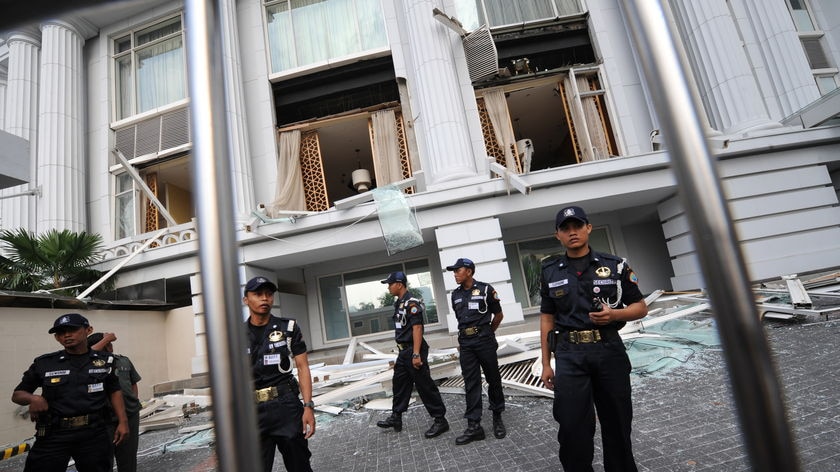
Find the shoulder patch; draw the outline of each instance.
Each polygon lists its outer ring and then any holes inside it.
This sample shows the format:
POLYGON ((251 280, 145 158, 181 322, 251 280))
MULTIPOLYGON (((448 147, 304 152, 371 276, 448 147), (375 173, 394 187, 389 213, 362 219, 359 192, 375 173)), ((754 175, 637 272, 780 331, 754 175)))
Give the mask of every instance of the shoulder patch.
POLYGON ((638 284, 638 278, 634 271, 632 269, 628 268, 629 274, 629 281, 635 284, 638 284))

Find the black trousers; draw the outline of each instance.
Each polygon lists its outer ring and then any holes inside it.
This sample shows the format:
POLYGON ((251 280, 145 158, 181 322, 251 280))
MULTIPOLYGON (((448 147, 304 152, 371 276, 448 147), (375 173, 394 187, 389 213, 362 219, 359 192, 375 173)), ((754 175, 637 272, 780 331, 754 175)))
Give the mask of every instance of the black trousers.
POLYGON ((632 401, 629 375, 631 367, 623 342, 617 337, 606 342, 587 344, 573 344, 560 340, 555 351, 555 366, 553 416, 559 424, 558 438, 560 462, 566 472, 592 472, 596 411, 600 422, 603 446, 604 468, 606 472, 621 471, 636 472, 637 468, 633 456, 631 443, 632 401))
POLYGON ((108 436, 106 425, 103 421, 101 425, 81 428, 56 431, 49 431, 46 436, 37 438, 26 459, 24 472, 65 472, 70 458, 74 459, 76 469, 80 472, 110 472, 113 451, 112 444, 112 437, 108 436))
POLYGON ((261 453, 264 472, 272 472, 276 449, 281 453, 286 470, 290 472, 312 472, 310 463, 311 453, 308 447, 308 440, 304 437, 302 419, 303 407, 296 390, 284 394, 277 398, 257 405, 261 444, 261 453))
POLYGON ((482 403, 481 376, 482 370, 488 385, 488 397, 489 409, 494 412, 504 411, 505 403, 497 355, 498 344, 493 334, 480 334, 475 336, 468 337, 464 336, 459 337, 459 356, 461 369, 465 384, 466 402, 466 410, 464 416, 469 420, 480 421, 482 414, 482 403))
POLYGON ((413 348, 408 348, 399 352, 394 366, 393 383, 394 393, 392 411, 396 413, 402 413, 407 410, 413 388, 416 386, 419 395, 429 415, 435 418, 445 417, 446 409, 438 388, 431 376, 428 364, 428 345, 424 342, 421 348, 421 358, 423 363, 419 369, 414 368, 412 362, 413 348))

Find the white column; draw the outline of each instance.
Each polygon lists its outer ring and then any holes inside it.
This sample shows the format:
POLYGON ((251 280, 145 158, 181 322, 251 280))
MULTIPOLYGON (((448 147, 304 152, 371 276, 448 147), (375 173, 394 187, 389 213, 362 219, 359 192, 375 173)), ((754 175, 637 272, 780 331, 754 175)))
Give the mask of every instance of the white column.
POLYGON ((727 134, 741 133, 755 129, 774 127, 779 124, 771 122, 737 30, 725 0, 672 0, 672 8, 686 46, 686 51, 696 77, 701 98, 704 103, 712 127, 727 134))
POLYGON ((4 63, 0 63, 0 130, 5 130, 5 118, 6 100, 7 78, 8 68, 4 63))
POLYGON ((455 66, 452 48, 461 41, 453 32, 435 20, 432 15, 435 3, 429 0, 407 0, 396 3, 399 26, 405 42, 403 46, 407 84, 411 98, 412 122, 426 177, 426 183, 431 184, 477 176, 476 164, 469 136, 465 110, 468 106, 475 109, 475 103, 465 104, 466 99, 474 101, 474 97, 464 97, 455 66))
POLYGON ((224 74, 226 83, 226 112, 230 129, 229 138, 231 153, 234 194, 235 218, 245 220, 249 219, 250 213, 255 207, 255 201, 250 161, 250 154, 246 130, 247 124, 244 108, 244 95, 243 91, 239 41, 235 0, 224 0, 220 17, 225 32, 222 36, 224 74))
POLYGON ((73 25, 59 21, 49 21, 41 25, 42 37, 40 100, 38 111, 37 181, 42 187, 43 197, 38 200, 37 211, 37 229, 39 233, 50 229, 80 231, 86 230, 85 195, 86 179, 83 136, 84 113, 83 108, 84 76, 83 53, 84 39, 73 25))
MULTIPOLYGON (((461 222, 436 228, 435 237, 439 250, 441 266, 444 268, 452 264, 459 258, 469 258, 476 264, 475 279, 490 284, 498 293, 504 317, 503 325, 525 321, 521 304, 516 301, 506 256, 500 223, 496 217, 461 222)), ((451 306, 447 302, 446 309, 439 307, 439 313, 444 314, 449 333, 457 332, 458 324, 455 314, 451 312, 451 306)), ((448 301, 452 291, 457 287, 452 272, 442 269, 448 301)))
MULTIPOLYGON (((14 187, 0 191, 0 195, 13 195, 35 187, 35 170, 37 146, 35 145, 37 130, 39 51, 41 45, 39 32, 35 28, 10 32, 6 42, 9 50, 8 58, 8 72, 4 121, 5 130, 11 134, 28 140, 30 144, 30 183, 14 187)), ((20 196, 1 200, 0 214, 3 229, 23 228, 34 231, 34 196, 20 196)))
POLYGON ((767 99, 778 103, 779 115, 774 118, 779 120, 818 99, 820 95, 790 13, 784 1, 748 0, 731 0, 732 7, 743 30, 753 33, 752 37, 745 36, 747 51, 754 66, 769 83, 762 83, 762 91, 767 99))

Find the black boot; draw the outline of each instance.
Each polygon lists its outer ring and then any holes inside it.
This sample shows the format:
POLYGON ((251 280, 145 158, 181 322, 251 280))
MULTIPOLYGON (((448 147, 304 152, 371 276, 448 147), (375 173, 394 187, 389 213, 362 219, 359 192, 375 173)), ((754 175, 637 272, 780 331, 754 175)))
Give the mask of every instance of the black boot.
POLYGON ((494 436, 498 439, 503 439, 506 435, 506 429, 504 424, 502 418, 501 412, 493 412, 493 430, 494 436))
POLYGON ((480 424, 480 421, 468 420, 468 426, 462 435, 456 438, 456 445, 464 445, 477 440, 481 440, 485 439, 485 433, 483 428, 480 424))
POLYGON ((435 418, 434 422, 428 430, 423 434, 427 438, 433 438, 449 430, 450 428, 447 420, 443 417, 438 417, 440 418, 435 418))
POLYGON ((395 432, 400 432, 402 429, 402 422, 401 413, 392 413, 390 416, 384 420, 377 421, 377 426, 381 428, 393 428, 395 432))

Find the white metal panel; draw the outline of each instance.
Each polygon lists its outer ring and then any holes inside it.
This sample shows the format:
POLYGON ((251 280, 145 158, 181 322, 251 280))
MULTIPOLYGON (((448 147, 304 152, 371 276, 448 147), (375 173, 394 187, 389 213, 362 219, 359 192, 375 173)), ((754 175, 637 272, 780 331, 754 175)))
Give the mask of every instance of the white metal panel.
POLYGON ((774 172, 768 172, 724 179, 722 185, 725 195, 731 200, 752 196, 818 186, 829 185, 831 180, 826 167, 822 166, 811 166, 791 169, 786 169, 774 172))
POLYGON ((776 194, 764 195, 730 202, 730 209, 733 219, 737 220, 787 212, 799 211, 804 209, 828 205, 837 204, 837 197, 832 187, 819 187, 776 194))

